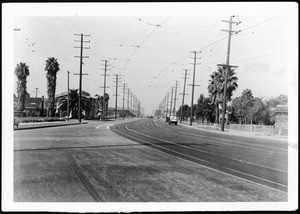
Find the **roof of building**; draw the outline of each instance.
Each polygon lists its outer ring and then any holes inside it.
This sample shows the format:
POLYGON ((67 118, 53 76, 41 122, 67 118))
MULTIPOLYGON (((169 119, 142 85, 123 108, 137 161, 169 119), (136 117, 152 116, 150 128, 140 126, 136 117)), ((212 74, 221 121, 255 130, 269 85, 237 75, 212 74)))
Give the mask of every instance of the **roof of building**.
MULTIPOLYGON (((25 109, 36 109, 36 107, 41 108, 42 106, 42 100, 43 102, 42 98, 28 97, 26 97, 25 100, 25 109)), ((14 103, 17 103, 18 102, 18 98, 14 95, 14 103)))
POLYGON ((277 105, 273 111, 276 113, 288 113, 288 105, 287 104, 285 105, 277 105))

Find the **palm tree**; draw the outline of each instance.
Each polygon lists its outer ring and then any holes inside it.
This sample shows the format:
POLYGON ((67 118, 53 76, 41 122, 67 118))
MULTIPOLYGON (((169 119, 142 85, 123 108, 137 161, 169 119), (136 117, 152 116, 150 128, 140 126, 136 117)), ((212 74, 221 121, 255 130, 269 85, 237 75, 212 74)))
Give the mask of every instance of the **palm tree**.
POLYGON ((219 73, 215 71, 216 72, 212 72, 214 73, 210 75, 211 79, 209 80, 209 84, 208 88, 210 95, 210 103, 215 105, 215 122, 218 123, 219 123, 219 103, 221 102, 220 97, 220 90, 221 92, 219 81, 220 83, 220 78, 221 78, 219 73))
MULTIPOLYGON (((225 77, 226 66, 218 66, 218 70, 214 72, 210 75, 211 79, 209 80, 209 84, 208 89, 210 94, 211 104, 215 104, 216 108, 216 122, 219 123, 219 104, 223 102, 224 95, 225 77)), ((234 69, 230 68, 227 73, 227 81, 226 100, 231 102, 231 98, 233 94, 233 90, 234 92, 238 86, 237 82, 238 78, 236 76, 234 69)))
POLYGON ((45 67, 47 82, 47 92, 49 101, 49 105, 48 108, 50 112, 50 116, 53 117, 54 115, 55 94, 56 86, 56 77, 57 73, 60 69, 59 68, 59 64, 55 58, 53 57, 49 57, 46 61, 46 67, 45 67))
MULTIPOLYGON (((108 94, 106 92, 105 94, 105 109, 106 111, 104 113, 105 116, 107 116, 108 104, 109 104, 108 102, 110 98, 108 94)), ((103 96, 101 96, 97 94, 94 96, 97 96, 97 99, 99 103, 99 106, 103 109, 104 109, 103 107, 104 103, 103 100, 103 96)))
POLYGON ((17 110, 19 111, 23 111, 25 108, 25 100, 26 94, 28 94, 26 90, 27 78, 28 75, 29 77, 29 67, 24 63, 20 62, 16 67, 14 71, 14 72, 17 77, 17 85, 18 101, 17 110))
MULTIPOLYGON (((79 102, 79 90, 77 89, 70 89, 69 94, 69 107, 71 114, 71 118, 78 118, 79 102)), ((90 95, 88 92, 82 91, 81 95, 81 114, 83 117, 83 113, 82 112, 85 111, 87 115, 88 114, 90 113, 91 107, 90 95)), ((67 97, 59 100, 60 109, 64 111, 65 110, 67 110, 67 97)))

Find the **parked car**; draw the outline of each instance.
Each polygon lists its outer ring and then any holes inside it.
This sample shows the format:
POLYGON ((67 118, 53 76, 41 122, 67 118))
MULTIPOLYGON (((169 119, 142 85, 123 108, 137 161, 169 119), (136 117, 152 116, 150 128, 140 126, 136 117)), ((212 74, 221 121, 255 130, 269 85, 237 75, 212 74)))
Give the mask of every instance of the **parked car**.
POLYGON ((178 118, 175 116, 171 116, 169 121, 169 125, 172 123, 174 123, 176 126, 178 122, 178 118))

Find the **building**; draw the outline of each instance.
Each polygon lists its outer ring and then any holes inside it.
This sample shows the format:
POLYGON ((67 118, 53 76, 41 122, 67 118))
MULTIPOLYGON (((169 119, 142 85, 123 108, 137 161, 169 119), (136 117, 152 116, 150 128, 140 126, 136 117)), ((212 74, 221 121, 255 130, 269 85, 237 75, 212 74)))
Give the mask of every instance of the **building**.
MULTIPOLYGON (((25 107, 24 111, 26 116, 44 116, 46 112, 45 106, 45 102, 44 97, 40 98, 30 97, 25 97, 25 107)), ((16 109, 18 102, 18 98, 14 93, 14 109, 16 109)))
POLYGON ((277 105, 273 111, 273 112, 275 116, 275 129, 278 129, 279 131, 279 135, 287 135, 288 131, 288 104, 284 105, 277 105))
MULTIPOLYGON (((88 119, 95 119, 99 118, 100 113, 102 110, 101 111, 99 100, 98 101, 97 97, 88 97, 90 104, 89 104, 91 108, 89 112, 83 112, 85 118, 88 119)), ((67 115, 67 110, 62 110, 61 108, 62 104, 62 100, 66 100, 68 95, 68 94, 66 91, 55 96, 55 104, 56 112, 59 116, 60 117, 66 117, 67 115)), ((70 111, 70 116, 71 114, 71 109, 70 111)))

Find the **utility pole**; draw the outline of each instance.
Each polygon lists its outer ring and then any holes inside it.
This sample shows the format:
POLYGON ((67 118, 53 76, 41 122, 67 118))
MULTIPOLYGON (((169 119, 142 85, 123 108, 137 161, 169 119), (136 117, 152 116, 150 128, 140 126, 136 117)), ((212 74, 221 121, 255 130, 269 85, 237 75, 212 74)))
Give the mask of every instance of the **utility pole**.
POLYGON ((193 109, 194 93, 194 86, 198 86, 200 85, 195 85, 195 78, 196 62, 196 58, 197 52, 195 51, 193 51, 194 55, 194 63, 193 78, 193 84, 189 84, 192 85, 192 92, 191 107, 190 122, 190 126, 192 126, 193 116, 193 109))
MULTIPOLYGON (((129 93, 129 89, 128 87, 127 94, 127 113, 130 114, 129 103, 129 97, 130 91, 129 93)), ((127 117, 128 117, 128 116, 126 113, 127 117)))
POLYGON ((123 120, 125 115, 124 114, 124 109, 125 95, 125 83, 123 83, 123 100, 122 98, 123 102, 122 114, 123 120))
POLYGON ((166 113, 166 118, 168 116, 168 112, 169 100, 169 91, 167 94, 167 101, 166 99, 167 104, 166 113))
POLYGON ((37 90, 35 90, 36 94, 35 98, 37 98, 37 96, 38 88, 34 88, 37 90))
POLYGON ((137 106, 136 107, 137 102, 137 99, 135 95, 133 98, 133 110, 134 116, 136 116, 137 106))
POLYGON ((172 87, 171 97, 170 110, 170 118, 172 115, 172 108, 173 94, 173 85, 172 87))
POLYGON ((227 50, 226 65, 217 65, 222 67, 225 68, 225 79, 224 90, 222 108, 222 116, 221 131, 224 131, 225 120, 226 104, 227 87, 228 75, 228 70, 232 68, 230 67, 238 67, 236 66, 229 65, 230 53, 231 37, 232 33, 238 33, 241 31, 233 31, 232 28, 232 24, 234 23, 237 25, 241 23, 242 22, 233 22, 232 20, 233 16, 230 16, 230 21, 224 20, 221 21, 224 22, 228 22, 229 24, 229 30, 220 30, 228 32, 228 43, 227 50))
POLYGON ((69 121, 69 76, 70 72, 68 70, 67 75, 67 94, 68 92, 67 99, 67 121, 69 121))
POLYGON ((173 111, 173 115, 177 114, 176 113, 175 110, 176 112, 176 100, 177 90, 177 86, 178 80, 176 80, 175 92, 174 103, 173 111))
POLYGON ((115 120, 117 120, 117 96, 119 96, 118 93, 118 86, 119 76, 121 75, 115 74, 116 78, 115 80, 116 80, 115 84, 116 82, 116 87, 115 102, 115 120))
POLYGON ((107 63, 109 61, 105 60, 104 59, 104 64, 100 64, 103 65, 104 65, 104 74, 101 75, 104 76, 104 86, 99 88, 104 88, 103 97, 103 109, 102 107, 103 112, 102 117, 102 121, 105 121, 106 119, 106 111, 107 113, 106 105, 106 101, 105 99, 106 95, 105 97, 106 92, 106 88, 110 88, 106 86, 106 76, 110 76, 108 75, 107 74, 107 70, 111 70, 106 67, 109 66, 107 63))
MULTIPOLYGON (((133 109, 132 106, 133 106, 132 99, 133 95, 131 91, 130 100, 130 111, 134 110, 133 109)), ((133 112, 132 113, 133 115, 133 112)))
POLYGON ((183 115, 183 111, 184 99, 185 95, 188 95, 186 94, 185 94, 185 90, 187 75, 187 69, 185 69, 184 80, 183 90, 182 97, 183 95, 182 99, 181 112, 180 119, 180 123, 182 123, 183 115))
POLYGON ((141 114, 140 105, 140 101, 138 101, 138 115, 140 118, 141 114))
MULTIPOLYGON (((75 40, 75 42, 80 42, 81 46, 79 47, 73 47, 76 48, 80 48, 80 65, 79 82, 79 101, 78 105, 79 109, 78 110, 78 114, 79 122, 81 122, 81 104, 82 88, 82 75, 88 75, 86 74, 82 74, 82 63, 83 65, 82 59, 85 58, 90 58, 87 56, 83 56, 83 49, 90 49, 90 47, 83 47, 83 42, 90 43, 90 41, 83 41, 83 37, 86 36, 90 36, 90 34, 88 35, 83 35, 83 33, 79 34, 73 34, 81 37, 81 41, 75 40)), ((77 57, 79 56, 74 56, 77 57)), ((78 75, 77 73, 76 75, 78 75)))

